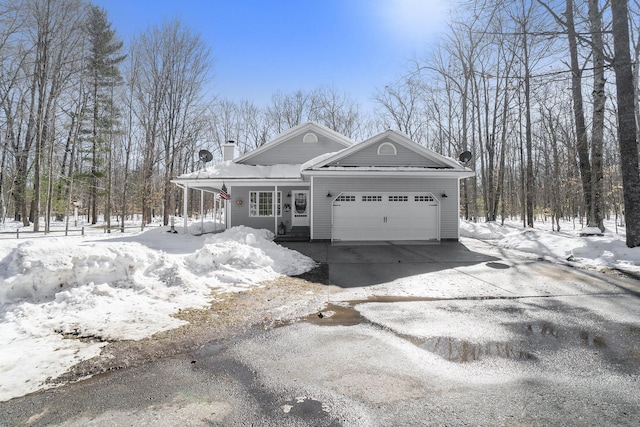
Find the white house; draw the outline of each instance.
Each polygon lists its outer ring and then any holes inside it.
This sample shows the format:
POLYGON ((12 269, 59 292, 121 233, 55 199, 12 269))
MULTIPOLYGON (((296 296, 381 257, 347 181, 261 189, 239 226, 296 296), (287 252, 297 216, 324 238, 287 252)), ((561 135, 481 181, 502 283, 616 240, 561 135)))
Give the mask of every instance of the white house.
POLYGON ((269 229, 278 234, 302 236, 311 240, 362 241, 456 240, 459 236, 459 184, 461 179, 473 176, 474 172, 453 159, 440 155, 412 141, 404 133, 389 130, 359 143, 316 123, 308 122, 289 130, 255 150, 234 159, 235 145, 225 144, 222 163, 175 178, 172 182, 184 189, 186 207, 189 188, 217 193, 225 186, 230 197, 226 212, 226 228, 238 225, 269 229))

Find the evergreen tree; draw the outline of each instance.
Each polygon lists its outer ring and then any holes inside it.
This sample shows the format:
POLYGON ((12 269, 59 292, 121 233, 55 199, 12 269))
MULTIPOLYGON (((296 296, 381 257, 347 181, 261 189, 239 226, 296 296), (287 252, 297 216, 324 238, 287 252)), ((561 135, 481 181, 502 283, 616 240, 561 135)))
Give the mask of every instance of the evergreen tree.
MULTIPOLYGON (((91 169, 89 174, 90 184, 89 206, 91 213, 91 223, 95 224, 97 220, 97 205, 99 182, 105 175, 104 166, 110 167, 109 157, 116 113, 113 101, 114 88, 123 82, 118 65, 127 57, 121 53, 123 42, 118 39, 108 20, 106 10, 91 4, 88 11, 86 25, 88 44, 88 56, 86 60, 86 71, 89 94, 88 110, 86 114, 86 122, 84 132, 89 136, 91 169)), ((105 214, 107 221, 110 216, 108 201, 105 214)), ((110 189, 110 182, 107 182, 106 188, 110 189)))

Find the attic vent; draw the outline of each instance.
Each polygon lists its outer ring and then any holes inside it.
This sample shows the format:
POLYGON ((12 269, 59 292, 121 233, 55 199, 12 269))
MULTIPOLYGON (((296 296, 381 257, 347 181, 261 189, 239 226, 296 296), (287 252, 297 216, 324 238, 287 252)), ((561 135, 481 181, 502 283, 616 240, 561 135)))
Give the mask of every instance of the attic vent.
POLYGON ((304 135, 303 139, 303 143, 317 143, 318 141, 318 139, 316 135, 312 133, 308 133, 304 135))
POLYGON ((397 151, 395 146, 391 143, 387 142, 385 142, 379 145, 377 154, 380 155, 397 155, 397 151))

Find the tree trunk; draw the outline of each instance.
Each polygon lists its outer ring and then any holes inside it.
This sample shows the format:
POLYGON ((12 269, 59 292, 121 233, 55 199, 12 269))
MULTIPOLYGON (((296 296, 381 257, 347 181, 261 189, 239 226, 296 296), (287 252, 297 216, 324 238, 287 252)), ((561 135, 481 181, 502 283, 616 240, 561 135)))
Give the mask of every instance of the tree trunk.
POLYGON ((527 30, 526 24, 523 22, 523 54, 525 71, 524 84, 525 108, 525 128, 526 150, 527 157, 526 162, 526 209, 527 227, 534 227, 534 185, 533 162, 532 135, 531 106, 530 74, 529 53, 527 30))
POLYGON ((593 223, 587 223, 591 227, 598 227, 603 233, 605 229, 602 212, 604 206, 603 150, 605 107, 606 98, 605 91, 604 46, 602 35, 602 17, 598 0, 589 0, 589 11, 590 29, 592 37, 592 47, 594 71, 593 110, 591 152, 591 179, 592 201, 590 219, 593 223))
POLYGON ((614 41, 614 64, 618 110, 618 137, 619 143, 626 225, 626 245, 631 248, 640 246, 640 176, 634 102, 634 94, 628 23, 628 9, 626 0, 611 0, 612 18, 612 29, 614 41))
POLYGON ((576 146, 579 162, 579 167, 585 208, 587 215, 591 215, 593 211, 592 207, 591 168, 589 157, 588 143, 584 113, 582 90, 582 72, 578 60, 577 36, 574 23, 573 0, 566 0, 566 20, 568 35, 569 49, 570 53, 573 103, 573 108, 577 142, 576 146))

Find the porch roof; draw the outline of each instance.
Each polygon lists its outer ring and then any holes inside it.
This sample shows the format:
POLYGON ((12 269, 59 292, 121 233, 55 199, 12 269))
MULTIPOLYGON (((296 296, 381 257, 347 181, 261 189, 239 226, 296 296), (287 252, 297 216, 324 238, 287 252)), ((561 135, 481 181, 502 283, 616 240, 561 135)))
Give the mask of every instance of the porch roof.
POLYGON ((260 183, 260 185, 280 185, 289 183, 293 184, 300 183, 303 179, 300 172, 301 164, 251 165, 239 164, 232 161, 226 161, 194 172, 181 175, 170 181, 181 187, 189 186, 189 188, 207 191, 218 192, 224 183, 229 187, 235 184, 255 184, 260 183))

